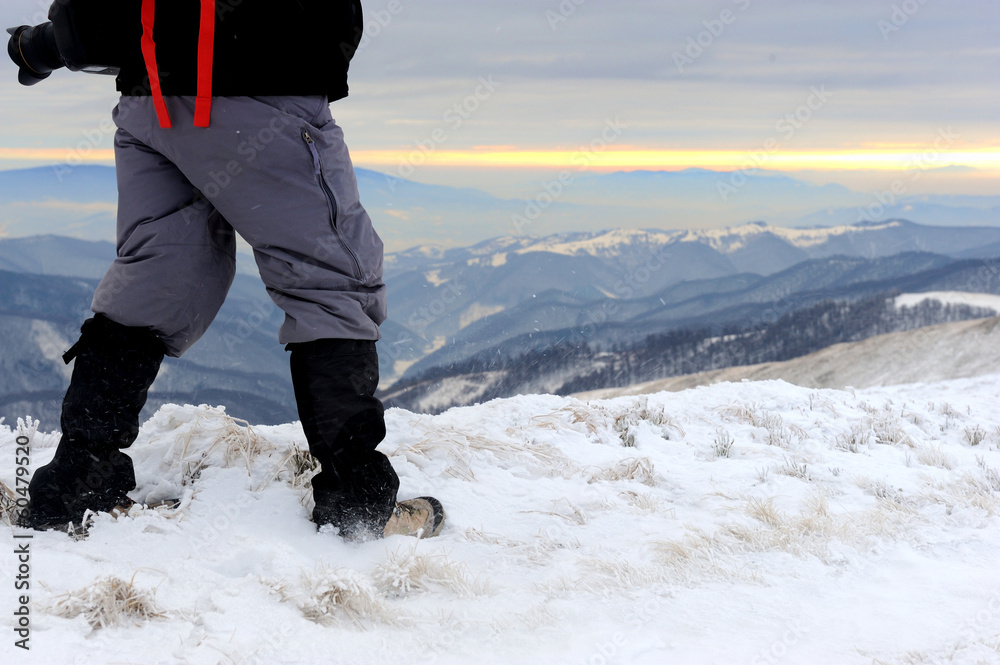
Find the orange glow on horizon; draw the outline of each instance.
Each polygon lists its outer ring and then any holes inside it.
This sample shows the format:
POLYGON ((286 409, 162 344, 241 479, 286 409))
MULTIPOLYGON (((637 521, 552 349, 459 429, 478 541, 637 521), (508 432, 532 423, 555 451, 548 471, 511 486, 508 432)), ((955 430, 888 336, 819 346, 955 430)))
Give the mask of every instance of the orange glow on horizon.
POLYGON ((410 167, 430 166, 449 167, 538 168, 677 170, 687 168, 700 168, 725 171, 753 168, 782 171, 852 171, 930 169, 951 166, 961 166, 984 170, 1000 170, 1000 149, 957 150, 907 149, 780 151, 767 152, 764 148, 756 152, 725 150, 497 150, 486 151, 356 150, 351 153, 356 162, 373 166, 392 167, 402 175, 410 167))
POLYGON ((0 147, 0 160, 15 161, 27 161, 57 163, 63 164, 94 163, 114 163, 114 149, 93 149, 81 150, 61 148, 16 148, 0 147))
MULTIPOLYGON (((426 166, 484 168, 531 168, 585 170, 677 170, 692 168, 726 171, 754 168, 776 171, 888 171, 927 170, 949 166, 970 167, 983 172, 1000 172, 1000 148, 941 150, 897 145, 892 147, 830 150, 777 150, 769 152, 763 148, 756 152, 729 150, 645 150, 641 149, 575 150, 521 150, 508 146, 492 146, 471 150, 352 150, 352 157, 357 164, 380 169, 406 178, 408 170, 426 166)), ((110 148, 80 151, 57 148, 0 148, 0 160, 14 162, 66 163, 114 163, 114 153, 110 148)))

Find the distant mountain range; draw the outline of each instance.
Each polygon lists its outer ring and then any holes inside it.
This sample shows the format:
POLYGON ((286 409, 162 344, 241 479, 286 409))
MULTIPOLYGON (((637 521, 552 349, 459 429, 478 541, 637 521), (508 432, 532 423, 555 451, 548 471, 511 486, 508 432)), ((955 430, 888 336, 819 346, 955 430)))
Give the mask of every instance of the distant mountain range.
MULTIPOLYGON (((644 385, 643 392, 695 385, 718 380, 733 380, 745 376, 782 378, 819 388, 848 377, 867 377, 870 386, 923 380, 914 376, 913 364, 926 370, 939 359, 943 370, 927 373, 927 377, 954 378, 996 371, 993 349, 981 354, 983 364, 977 362, 980 346, 956 346, 947 348, 938 343, 937 355, 928 359, 924 336, 911 336, 912 347, 900 345, 882 357, 872 357, 867 366, 840 366, 836 354, 827 354, 812 367, 803 359, 787 371, 780 362, 804 357, 831 346, 949 322, 995 317, 1000 305, 956 303, 914 298, 911 304, 899 308, 892 292, 854 299, 830 299, 790 311, 775 320, 761 318, 724 325, 669 329, 636 341, 602 349, 586 336, 567 334, 530 347, 514 346, 491 350, 454 364, 437 366, 412 379, 400 381, 382 395, 387 405, 417 411, 436 413, 455 406, 466 406, 496 398, 535 393, 573 394, 588 390, 603 396, 633 394, 631 386, 644 385)), ((992 319, 991 334, 996 337, 997 319, 992 319)), ((1000 292, 1000 279, 992 285, 1000 292)))
POLYGON ((541 238, 499 238, 461 250, 421 247, 387 256, 386 273, 390 291, 390 316, 400 327, 400 337, 386 336, 382 346, 394 355, 397 349, 408 351, 387 375, 410 379, 435 366, 457 363, 487 349, 510 347, 533 349, 582 330, 599 346, 629 341, 672 327, 727 323, 772 309, 780 313, 830 297, 838 297, 866 282, 874 286, 865 293, 892 289, 894 280, 945 266, 955 259, 1000 256, 1000 227, 929 228, 898 219, 879 224, 800 230, 750 224, 728 229, 704 231, 617 230, 598 233, 570 233, 541 238), (434 351, 414 362, 429 347, 434 351))
MULTIPOLYGON (((566 233, 543 237, 507 236, 460 248, 423 245, 385 257, 390 310, 380 345, 382 387, 390 393, 425 377, 492 354, 507 360, 574 343, 602 353, 639 344, 651 335, 686 329, 720 329, 777 318, 827 300, 851 301, 890 291, 973 290, 996 293, 997 257, 1000 253, 1000 227, 939 228, 894 219, 885 223, 814 229, 788 229, 756 223, 726 229, 682 231, 626 230, 566 233)), ((77 336, 96 283, 114 256, 114 244, 56 236, 0 239, 0 414, 9 418, 29 413, 54 428, 69 371, 59 358, 77 336)), ((296 419, 285 352, 276 340, 282 317, 255 276, 240 274, 218 319, 200 343, 182 359, 169 359, 151 392, 151 406, 167 401, 225 403, 234 415, 259 423, 278 423, 296 419)))
MULTIPOLYGON (((926 225, 955 227, 1000 225, 1000 196, 903 196, 881 203, 873 192, 858 192, 839 185, 817 185, 776 172, 761 171, 748 177, 733 193, 719 187, 732 181, 732 174, 698 169, 675 171, 640 171, 603 174, 577 173, 557 188, 545 179, 528 188, 524 198, 500 198, 476 189, 429 185, 360 168, 356 170, 361 197, 390 253, 423 244, 460 248, 500 236, 537 237, 573 231, 599 232, 611 225, 621 228, 720 228, 758 220, 782 227, 842 226, 904 218, 926 225)), ((0 172, 0 234, 9 237, 51 234, 69 235, 80 239, 113 241, 117 190, 115 171, 110 166, 56 166, 0 172)))

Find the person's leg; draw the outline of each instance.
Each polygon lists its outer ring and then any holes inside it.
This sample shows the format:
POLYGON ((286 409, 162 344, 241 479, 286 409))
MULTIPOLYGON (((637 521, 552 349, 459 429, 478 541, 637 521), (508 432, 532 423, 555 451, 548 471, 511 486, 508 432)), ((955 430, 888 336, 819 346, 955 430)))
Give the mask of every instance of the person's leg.
POLYGON ((151 328, 164 343, 168 356, 179 357, 204 334, 221 308, 235 275, 235 235, 232 227, 168 157, 150 145, 148 130, 155 118, 148 118, 135 134, 129 125, 145 114, 128 98, 124 98, 114 113, 119 127, 115 137, 115 152, 119 197, 118 204, 117 257, 98 286, 93 299, 92 310, 126 326, 151 328))
POLYGON ((62 436, 53 460, 35 471, 29 484, 28 525, 37 528, 65 525, 71 522, 79 525, 86 510, 110 511, 123 502, 127 493, 136 486, 131 458, 119 450, 129 447, 138 434, 140 412, 164 355, 163 343, 149 329, 125 327, 99 314, 84 323, 80 339, 66 356, 75 360, 70 386, 63 400, 61 422, 62 436))
POLYGON ((79 522, 86 510, 107 511, 119 504, 136 484, 131 459, 120 450, 129 447, 138 434, 140 413, 165 353, 179 357, 205 331, 221 305, 234 275, 234 238, 231 228, 210 204, 196 198, 194 188, 166 158, 122 129, 115 138, 119 199, 118 222, 118 256, 97 289, 92 306, 96 316, 84 323, 80 340, 67 355, 67 362, 76 358, 71 380, 62 408, 62 437, 52 462, 36 470, 29 487, 28 525, 41 528, 79 522))
POLYGON ((315 522, 337 526, 348 539, 379 534, 395 508, 398 478, 387 458, 375 449, 385 436, 383 407, 374 395, 379 378, 375 345, 385 313, 385 288, 382 282, 382 245, 360 201, 353 169, 341 130, 332 119, 325 98, 216 98, 210 128, 198 129, 192 124, 193 102, 186 98, 167 98, 174 127, 144 129, 135 115, 135 131, 150 131, 149 143, 166 154, 251 245, 269 295, 287 314, 278 339, 288 346, 297 405, 309 447, 323 468, 314 480, 315 522))
POLYGON ((385 436, 384 410, 381 402, 374 396, 378 383, 378 363, 374 341, 321 339, 311 342, 289 344, 293 384, 301 422, 312 453, 321 463, 321 472, 312 479, 314 502, 313 519, 318 524, 330 524, 339 528, 342 536, 349 539, 361 539, 380 535, 394 508, 399 481, 387 458, 375 449, 385 436))
POLYGON ((330 116, 329 106, 322 97, 215 97, 209 128, 193 127, 193 97, 167 97, 173 127, 162 130, 140 106, 153 103, 147 98, 128 98, 140 108, 120 120, 123 128, 166 157, 251 246, 268 293, 287 316, 278 336, 281 344, 328 339, 377 340, 386 314, 385 287, 382 281, 382 245, 360 200, 355 176, 342 132, 330 116))
POLYGON ((164 130, 153 124, 152 102, 147 98, 129 99, 140 108, 119 124, 165 156, 252 247, 267 292, 286 315, 278 340, 289 345, 296 398, 309 447, 324 469, 315 482, 316 523, 335 525, 348 537, 378 536, 382 524, 388 533, 437 534, 445 517, 439 502, 427 498, 396 503, 397 476, 385 456, 375 450, 385 435, 383 407, 374 394, 378 381, 375 343, 386 314, 385 286, 382 281, 382 245, 360 200, 355 175, 343 134, 330 115, 329 103, 323 97, 215 97, 210 128, 193 126, 194 98, 174 97, 166 99, 174 127, 164 130))

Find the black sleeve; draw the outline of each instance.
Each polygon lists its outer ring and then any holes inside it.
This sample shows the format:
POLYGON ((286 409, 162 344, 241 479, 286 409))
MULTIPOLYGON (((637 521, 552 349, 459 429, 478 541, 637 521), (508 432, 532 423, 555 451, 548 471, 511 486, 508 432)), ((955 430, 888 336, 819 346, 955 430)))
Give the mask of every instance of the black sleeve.
POLYGON ((53 23, 57 46, 69 69, 78 70, 86 66, 120 67, 139 50, 142 31, 141 22, 141 0, 55 0, 49 10, 49 18, 53 23))

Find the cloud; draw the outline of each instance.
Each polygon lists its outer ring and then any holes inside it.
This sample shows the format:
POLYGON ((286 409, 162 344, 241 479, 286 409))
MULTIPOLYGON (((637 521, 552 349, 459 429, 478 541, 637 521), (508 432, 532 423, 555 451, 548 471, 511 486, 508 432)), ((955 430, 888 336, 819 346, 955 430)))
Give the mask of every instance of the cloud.
MULTIPOLYGON (((709 2, 666 0, 513 0, 482 4, 459 0, 398 0, 393 13, 387 0, 365 0, 366 36, 351 71, 352 96, 333 107, 353 149, 404 149, 426 141, 437 128, 448 134, 442 147, 459 150, 479 145, 514 145, 522 149, 572 149, 591 140, 609 118, 620 117, 630 125, 622 143, 647 149, 752 149, 773 134, 776 122, 803 103, 813 85, 825 85, 837 95, 795 136, 793 147, 801 149, 861 146, 880 141, 922 144, 943 127, 954 127, 968 146, 995 144, 995 119, 1000 113, 995 73, 1000 65, 1000 3, 990 0, 950 3, 943 0, 720 0, 709 2), (491 76, 503 85, 456 126, 447 114, 474 94, 481 78, 491 76)), ((61 72, 30 90, 16 85, 13 66, 0 67, 0 111, 7 122, 0 129, 0 147, 72 150, 106 118, 117 97, 111 79, 61 72)), ((12 26, 35 14, 48 2, 6 0, 0 14, 12 26)), ((94 149, 109 150, 112 137, 102 136, 94 149)))

